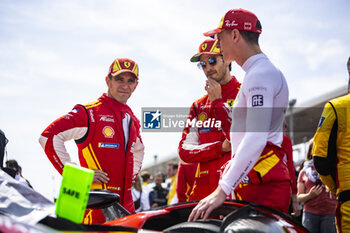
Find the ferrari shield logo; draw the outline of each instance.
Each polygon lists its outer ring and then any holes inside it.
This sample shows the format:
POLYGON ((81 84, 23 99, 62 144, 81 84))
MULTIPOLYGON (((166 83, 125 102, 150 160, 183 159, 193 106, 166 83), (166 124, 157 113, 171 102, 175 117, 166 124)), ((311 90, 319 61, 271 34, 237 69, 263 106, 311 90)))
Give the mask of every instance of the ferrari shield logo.
POLYGON ((232 108, 233 107, 234 99, 228 99, 227 102, 228 105, 232 108))
POLYGON ((124 64, 125 67, 128 68, 130 67, 131 63, 129 61, 125 61, 124 64))
POLYGON ((203 43, 205 44, 201 44, 203 45, 201 46, 203 51, 205 51, 205 50, 207 47, 207 43, 203 43))

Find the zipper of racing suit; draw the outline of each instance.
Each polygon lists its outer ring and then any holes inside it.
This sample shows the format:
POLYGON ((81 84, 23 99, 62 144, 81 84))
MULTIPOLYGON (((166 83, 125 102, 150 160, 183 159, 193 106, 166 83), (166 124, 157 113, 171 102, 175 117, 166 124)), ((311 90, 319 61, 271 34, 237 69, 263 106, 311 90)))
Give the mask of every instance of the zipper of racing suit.
MULTIPOLYGON (((130 130, 132 121, 131 115, 130 118, 128 132, 128 141, 126 145, 127 146, 124 146, 125 157, 125 161, 124 165, 125 169, 125 175, 126 177, 127 163, 127 154, 129 142, 130 142, 129 138, 130 134, 130 130)), ((126 195, 125 195, 127 190, 126 189, 127 182, 124 181, 123 186, 123 202, 125 201, 126 195)), ((123 131, 124 140, 124 144, 126 143, 125 140, 125 134, 123 126, 123 112, 121 112, 121 124, 123 131)), ((133 167, 132 170, 133 172, 133 167)))
MULTIPOLYGON (((130 118, 128 128, 128 133, 127 137, 128 141, 126 145, 124 146, 125 158, 127 155, 127 151, 130 140, 129 141, 130 137, 130 130, 132 122, 132 118, 133 117, 129 116, 130 118)), ((125 134, 123 126, 123 114, 121 111, 121 124, 123 131, 124 140, 124 144, 126 143, 125 140, 125 134)), ((125 115, 127 114, 126 112, 125 115)))

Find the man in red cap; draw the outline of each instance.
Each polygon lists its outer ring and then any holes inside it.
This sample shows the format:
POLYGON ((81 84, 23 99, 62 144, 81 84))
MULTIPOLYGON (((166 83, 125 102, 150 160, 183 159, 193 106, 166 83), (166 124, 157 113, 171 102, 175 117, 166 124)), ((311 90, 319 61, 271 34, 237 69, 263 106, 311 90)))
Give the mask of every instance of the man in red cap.
MULTIPOLYGON (((202 69, 207 79, 205 87, 207 94, 194 102, 191 106, 188 120, 202 121, 217 120, 221 121, 221 127, 209 127, 204 124, 200 127, 194 127, 190 125, 184 128, 181 140, 178 147, 179 155, 183 163, 191 164, 198 163, 194 184, 188 201, 198 200, 202 199, 214 191, 218 185, 221 172, 220 167, 229 160, 231 155, 230 151, 231 149, 229 136, 229 132, 231 123, 230 114, 232 105, 240 88, 240 84, 235 77, 230 75, 230 66, 226 64, 218 47, 218 41, 213 39, 208 39, 200 44, 198 52, 191 58, 191 62, 198 62, 198 66, 202 69)), ((179 180, 179 183, 185 181, 179 180)))
POLYGON ((261 24, 257 17, 251 12, 241 9, 234 9, 227 12, 221 20, 218 28, 204 34, 208 36, 217 35, 225 62, 230 62, 234 61, 243 68, 246 73, 240 91, 233 107, 232 116, 233 120, 230 133, 232 157, 225 169, 222 177, 216 190, 197 205, 189 216, 189 221, 201 218, 206 219, 213 209, 221 205, 227 196, 234 190, 236 199, 262 204, 287 213, 291 194, 290 177, 286 163, 286 154, 281 147, 283 136, 283 128, 284 114, 288 104, 288 86, 283 74, 276 68, 262 52, 258 43, 258 39, 261 32, 261 24))
MULTIPOLYGON (((126 103, 136 88, 139 76, 138 65, 132 60, 125 58, 120 58, 115 60, 111 65, 108 74, 105 79, 108 89, 107 93, 102 95, 97 101, 84 105, 77 105, 67 114, 57 119, 46 128, 41 135, 39 141, 49 159, 58 172, 62 174, 64 165, 71 162, 71 158, 66 149, 63 142, 74 139, 77 145, 79 154, 79 158, 81 166, 94 170, 94 177, 91 189, 104 189, 109 190, 120 195, 120 204, 130 212, 134 212, 134 206, 131 191, 132 182, 135 178, 141 168, 144 152, 144 148, 140 134, 140 122, 126 103)), ((84 219, 84 223, 100 223, 105 221, 104 217, 100 211, 96 210, 88 210, 84 219)))

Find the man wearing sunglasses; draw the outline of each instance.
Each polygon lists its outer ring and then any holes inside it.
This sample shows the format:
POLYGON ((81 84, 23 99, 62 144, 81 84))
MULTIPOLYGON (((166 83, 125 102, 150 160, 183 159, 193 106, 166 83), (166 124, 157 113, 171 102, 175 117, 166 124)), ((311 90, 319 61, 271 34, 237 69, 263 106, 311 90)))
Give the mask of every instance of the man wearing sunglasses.
POLYGON ((240 91, 233 107, 232 116, 233 120, 230 133, 232 158, 226 167, 216 190, 197 204, 189 217, 189 221, 194 221, 199 218, 207 219, 212 210, 221 205, 229 194, 234 190, 236 199, 257 203, 288 213, 291 194, 290 177, 286 163, 286 155, 281 146, 283 138, 283 128, 284 114, 288 105, 288 85, 281 71, 277 69, 261 51, 258 41, 261 31, 261 24, 255 14, 243 9, 231 9, 223 16, 217 29, 204 33, 205 37, 217 35, 225 62, 230 62, 234 61, 241 66, 246 73, 240 91))
MULTIPOLYGON (((94 176, 91 189, 106 189, 120 195, 120 204, 131 213, 135 212, 131 191, 132 183, 141 168, 144 152, 144 148, 140 134, 140 122, 126 103, 136 88, 138 84, 139 73, 137 64, 130 59, 124 58, 119 58, 114 60, 105 79, 108 90, 97 101, 84 105, 77 105, 69 113, 50 124, 41 135, 39 141, 47 156, 58 172, 62 174, 64 165, 71 162, 71 158, 64 145, 65 141, 74 139, 78 148, 79 158, 81 166, 94 170, 94 176)), ((105 222, 105 217, 99 209, 88 210, 84 219, 84 223, 101 223, 105 222)))
POLYGON ((231 158, 230 152, 231 148, 229 140, 229 132, 231 123, 230 114, 232 105, 240 88, 240 84, 235 77, 230 75, 230 66, 225 63, 222 55, 218 46, 218 41, 213 39, 208 39, 200 44, 198 53, 191 58, 191 62, 198 62, 198 66, 202 69, 206 77, 205 89, 208 93, 192 104, 188 118, 191 122, 194 119, 202 122, 219 120, 222 123, 220 127, 209 125, 211 126, 194 127, 188 126, 184 128, 181 140, 179 144, 179 155, 182 161, 186 163, 198 163, 194 184, 189 197, 190 201, 195 200, 199 200, 205 197, 215 190, 219 181, 221 172, 220 167, 231 158))

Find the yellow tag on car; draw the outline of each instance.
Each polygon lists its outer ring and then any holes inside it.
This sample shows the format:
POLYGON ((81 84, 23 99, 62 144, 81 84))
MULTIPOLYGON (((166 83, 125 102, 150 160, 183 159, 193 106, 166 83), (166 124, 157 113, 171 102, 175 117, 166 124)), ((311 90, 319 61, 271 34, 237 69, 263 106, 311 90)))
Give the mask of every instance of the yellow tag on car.
POLYGON ((56 202, 56 210, 55 212, 58 217, 64 218, 79 224, 82 223, 89 196, 89 192, 93 179, 94 175, 94 171, 89 169, 77 166, 73 164, 65 164, 63 171, 61 184, 60 191, 58 198, 56 202))

